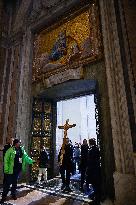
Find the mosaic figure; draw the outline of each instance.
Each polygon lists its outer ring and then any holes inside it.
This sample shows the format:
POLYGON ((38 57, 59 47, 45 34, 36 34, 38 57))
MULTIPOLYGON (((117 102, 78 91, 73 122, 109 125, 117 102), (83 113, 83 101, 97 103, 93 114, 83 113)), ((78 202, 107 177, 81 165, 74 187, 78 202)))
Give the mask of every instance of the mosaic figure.
POLYGON ((60 32, 56 41, 51 51, 50 57, 48 58, 52 61, 55 61, 60 59, 62 56, 66 55, 66 35, 65 30, 64 32, 60 32))

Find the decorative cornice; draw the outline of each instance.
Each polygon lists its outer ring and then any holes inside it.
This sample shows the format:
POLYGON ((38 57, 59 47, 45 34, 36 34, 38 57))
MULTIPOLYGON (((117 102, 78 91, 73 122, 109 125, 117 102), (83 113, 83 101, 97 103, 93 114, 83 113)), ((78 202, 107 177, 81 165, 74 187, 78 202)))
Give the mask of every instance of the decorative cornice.
POLYGON ((83 79, 84 75, 84 70, 82 66, 81 66, 74 69, 68 69, 68 70, 66 69, 59 72, 54 73, 54 74, 47 77, 46 75, 46 78, 43 74, 41 81, 37 81, 39 82, 33 84, 32 89, 33 96, 35 96, 41 92, 41 91, 45 89, 53 86, 70 80, 83 79))
POLYGON ((44 78, 49 78, 51 76, 55 75, 59 73, 67 70, 76 69, 80 67, 83 67, 88 64, 100 61, 102 59, 102 55, 98 55, 100 56, 96 56, 95 60, 93 55, 93 57, 88 57, 90 58, 83 59, 77 62, 71 63, 73 64, 69 64, 65 66, 63 66, 63 65, 54 69, 48 71, 44 73, 43 71, 41 74, 42 75, 37 76, 36 80, 32 82, 34 83, 33 84, 37 83, 43 79, 44 78))
POLYGON ((44 28, 48 27, 53 23, 60 20, 61 19, 65 16, 69 14, 69 13, 73 13, 74 11, 84 7, 85 6, 93 2, 95 0, 90 1, 88 0, 84 1, 78 0, 72 0, 64 1, 66 0, 61 1, 61 0, 55 4, 51 5, 48 7, 43 7, 38 10, 39 11, 34 11, 32 10, 29 14, 27 18, 27 25, 30 26, 30 27, 35 34, 44 28))
POLYGON ((68 80, 79 79, 83 78, 83 69, 84 68, 80 67, 76 69, 73 69, 65 70, 50 76, 51 77, 46 78, 45 79, 43 75, 43 83, 46 88, 51 87, 54 85, 62 83, 68 81, 68 80))

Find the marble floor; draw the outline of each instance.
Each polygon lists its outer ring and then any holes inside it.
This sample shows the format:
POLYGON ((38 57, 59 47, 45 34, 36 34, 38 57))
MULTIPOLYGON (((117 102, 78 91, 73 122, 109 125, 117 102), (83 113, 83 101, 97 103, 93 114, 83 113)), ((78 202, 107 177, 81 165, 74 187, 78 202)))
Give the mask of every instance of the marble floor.
MULTIPOLYGON (((4 204, 7 205, 88 205, 91 201, 92 200, 88 199, 88 195, 83 193, 79 191, 79 187, 77 182, 73 180, 72 182, 71 180, 71 186, 72 192, 69 192, 69 193, 61 191, 61 180, 58 178, 54 178, 56 179, 49 180, 47 184, 43 184, 43 182, 41 185, 33 184, 28 184, 22 183, 24 184, 19 184, 17 190, 17 200, 12 200, 10 196, 10 191, 6 201, 4 204)), ((2 192, 2 187, 0 190, 0 195, 2 192)))

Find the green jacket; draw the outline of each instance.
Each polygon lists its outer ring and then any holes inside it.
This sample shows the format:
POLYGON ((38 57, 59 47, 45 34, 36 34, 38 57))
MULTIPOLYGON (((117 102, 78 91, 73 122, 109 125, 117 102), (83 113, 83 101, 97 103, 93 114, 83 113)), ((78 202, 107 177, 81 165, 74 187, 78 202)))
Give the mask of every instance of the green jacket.
MULTIPOLYGON (((5 154, 4 159, 4 173, 7 174, 13 174, 14 160, 16 152, 14 147, 12 147, 8 149, 5 154)), ((29 157, 24 149, 24 147, 21 147, 22 153, 23 153, 22 160, 22 171, 25 172, 26 170, 26 164, 31 164, 35 161, 33 160, 29 157)))

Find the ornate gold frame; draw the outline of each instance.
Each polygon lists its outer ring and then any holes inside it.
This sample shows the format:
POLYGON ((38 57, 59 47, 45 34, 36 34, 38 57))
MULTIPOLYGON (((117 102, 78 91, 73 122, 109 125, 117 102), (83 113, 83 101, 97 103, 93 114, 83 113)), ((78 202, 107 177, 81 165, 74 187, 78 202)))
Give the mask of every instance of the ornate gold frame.
MULTIPOLYGON (((96 1, 82 9, 79 10, 72 14, 68 16, 67 16, 60 21, 44 30, 44 32, 49 31, 59 26, 70 19, 73 18, 83 12, 87 10, 90 12, 90 16, 89 17, 91 20, 91 24, 92 26, 91 31, 93 34, 93 39, 92 44, 93 42, 93 48, 98 52, 94 54, 96 55, 89 56, 85 58, 80 59, 77 61, 70 63, 72 64, 61 65, 58 67, 45 72, 39 72, 34 78, 32 82, 37 84, 38 83, 42 81, 43 82, 51 76, 57 74, 66 70, 75 69, 81 67, 82 67, 87 64, 97 61, 102 58, 102 44, 100 28, 99 11, 96 1)), ((35 49, 35 43, 37 38, 40 34, 40 33, 35 35, 34 47, 35 49)), ((34 62, 36 58, 36 56, 34 56, 33 66, 33 70, 35 69, 35 65, 34 62)))

